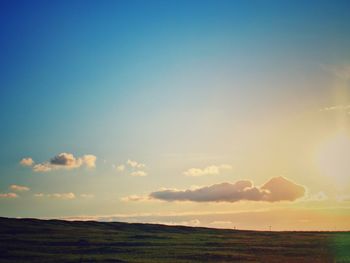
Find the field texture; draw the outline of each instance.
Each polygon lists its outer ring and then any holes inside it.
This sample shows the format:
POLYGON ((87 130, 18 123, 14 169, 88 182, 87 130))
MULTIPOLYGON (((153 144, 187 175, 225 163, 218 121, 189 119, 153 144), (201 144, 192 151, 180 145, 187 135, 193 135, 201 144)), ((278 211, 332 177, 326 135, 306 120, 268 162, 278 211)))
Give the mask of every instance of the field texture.
POLYGON ((268 232, 233 230, 224 230, 205 228, 143 224, 88 222, 72 222, 56 220, 14 219, 0 218, 0 262, 309 262, 350 262, 350 232, 268 232))

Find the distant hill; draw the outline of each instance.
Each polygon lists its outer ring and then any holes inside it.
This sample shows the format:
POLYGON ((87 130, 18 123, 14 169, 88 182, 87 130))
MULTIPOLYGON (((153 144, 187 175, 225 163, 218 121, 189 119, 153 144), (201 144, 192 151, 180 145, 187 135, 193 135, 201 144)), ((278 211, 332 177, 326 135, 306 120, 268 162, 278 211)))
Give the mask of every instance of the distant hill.
POLYGON ((0 262, 157 262, 299 262, 350 262, 350 232, 273 232, 229 230, 194 227, 159 225, 155 224, 137 224, 114 222, 76 221, 25 219, 0 218, 0 262))

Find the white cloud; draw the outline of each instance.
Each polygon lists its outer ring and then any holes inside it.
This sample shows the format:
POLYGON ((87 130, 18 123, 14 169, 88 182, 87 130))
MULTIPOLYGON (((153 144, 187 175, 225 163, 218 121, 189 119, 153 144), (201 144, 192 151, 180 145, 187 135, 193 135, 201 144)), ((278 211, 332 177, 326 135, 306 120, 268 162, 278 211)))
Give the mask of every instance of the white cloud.
POLYGON ((125 164, 121 164, 116 166, 111 166, 114 168, 119 172, 123 172, 125 171, 127 173, 131 176, 147 176, 147 172, 145 171, 146 165, 142 163, 128 159, 125 164))
POLYGON ((232 169, 232 166, 227 164, 224 164, 220 165, 214 165, 208 166, 202 169, 198 168, 191 168, 184 172, 184 175, 189 176, 197 176, 214 175, 218 175, 224 171, 224 170, 228 170, 232 169))
POLYGON ((75 199, 76 197, 74 193, 70 192, 71 193, 56 193, 49 195, 49 197, 53 197, 59 199, 68 200, 75 199))
POLYGON ((51 198, 66 200, 71 200, 76 198, 76 195, 74 193, 70 192, 68 193, 58 193, 48 194, 40 193, 34 194, 35 197, 42 198, 46 197, 51 198))
POLYGON ((132 176, 136 176, 140 177, 147 176, 147 173, 144 171, 139 170, 137 171, 132 172, 128 175, 132 176))
POLYGON ((29 187, 17 185, 14 184, 10 186, 10 188, 11 190, 20 192, 25 191, 29 191, 30 189, 29 187))
POLYGON ((141 163, 139 163, 135 161, 128 159, 127 161, 127 165, 128 165, 133 168, 145 168, 145 164, 141 163))
POLYGON ((328 199, 328 197, 325 193, 321 191, 322 192, 318 192, 318 193, 307 196, 305 200, 308 201, 323 201, 328 199))
POLYGON ((48 172, 52 170, 54 168, 48 163, 43 163, 41 164, 37 164, 33 166, 33 171, 36 172, 48 172))
POLYGON ((85 198, 89 198, 87 199, 94 198, 94 195, 92 194, 80 194, 80 197, 85 198))
POLYGON ((28 158, 23 158, 20 162, 21 165, 24 166, 33 166, 34 164, 34 162, 32 158, 30 157, 26 157, 28 158))
POLYGON ((126 202, 131 201, 148 201, 150 200, 149 196, 145 195, 129 195, 131 196, 123 197, 122 196, 121 200, 126 202))
POLYGON ((339 110, 343 110, 350 109, 350 105, 333 105, 335 106, 331 106, 320 109, 320 111, 326 111, 339 110))
POLYGON ((90 199, 95 197, 93 194, 83 193, 79 195, 77 195, 71 192, 66 192, 68 193, 38 193, 34 194, 35 197, 40 198, 50 198, 66 200, 70 200, 75 199, 79 197, 85 199, 90 199))
POLYGON ((9 199, 16 198, 19 196, 15 193, 0 193, 0 198, 9 199))
POLYGON ((96 166, 96 161, 97 157, 93 155, 84 155, 82 158, 83 163, 89 168, 95 168, 96 166))
POLYGON ((335 105, 326 107, 320 109, 321 112, 335 112, 333 111, 340 112, 348 112, 346 113, 350 114, 350 105, 335 105))
POLYGON ((33 171, 38 172, 47 172, 58 169, 73 169, 78 168, 84 165, 88 168, 95 168, 96 166, 96 161, 97 157, 93 155, 87 154, 89 155, 83 155, 82 157, 76 158, 73 154, 69 153, 60 153, 52 158, 47 162, 37 164, 33 166, 33 171))
POLYGON ((332 73, 337 77, 341 79, 345 79, 346 80, 350 79, 350 65, 345 64, 343 65, 324 65, 324 69, 332 73))
POLYGON ((118 165, 116 168, 117 171, 121 172, 125 170, 125 165, 121 164, 122 165, 118 165))

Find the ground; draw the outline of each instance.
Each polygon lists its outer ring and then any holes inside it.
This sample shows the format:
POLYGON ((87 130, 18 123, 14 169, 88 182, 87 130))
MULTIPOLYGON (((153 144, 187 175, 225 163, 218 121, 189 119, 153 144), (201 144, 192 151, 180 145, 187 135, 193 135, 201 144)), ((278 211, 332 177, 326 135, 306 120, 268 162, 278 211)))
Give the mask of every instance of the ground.
POLYGON ((134 224, 114 222, 98 222, 90 221, 86 222, 78 221, 73 222, 57 220, 17 219, 0 218, 0 262, 157 262, 299 262, 350 262, 350 232, 280 232, 229 230, 193 227, 156 225, 157 224, 134 224))

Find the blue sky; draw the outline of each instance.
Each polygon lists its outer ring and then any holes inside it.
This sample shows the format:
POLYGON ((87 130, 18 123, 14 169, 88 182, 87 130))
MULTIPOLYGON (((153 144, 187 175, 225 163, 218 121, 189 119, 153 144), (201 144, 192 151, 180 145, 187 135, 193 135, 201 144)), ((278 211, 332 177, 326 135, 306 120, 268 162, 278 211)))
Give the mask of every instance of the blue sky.
MULTIPOLYGON (((350 185, 326 175, 314 163, 315 149, 327 149, 327 138, 339 132, 339 111, 345 111, 347 106, 348 74, 350 60, 349 1, 30 1, 2 1, 0 11, 0 75, 1 85, 0 108, 0 193, 8 193, 12 184, 27 186, 31 190, 24 192, 29 198, 2 199, 0 203, 3 216, 57 217, 125 213, 165 213, 167 209, 185 212, 205 209, 201 204, 164 203, 156 204, 130 204, 120 200, 126 196, 147 194, 163 188, 186 189, 193 186, 202 186, 250 179, 257 185, 262 185, 272 177, 283 176, 306 187, 310 193, 326 193, 332 208, 338 203, 329 200, 338 193, 345 194, 350 185), (71 153, 81 164, 44 173, 35 172, 33 167, 24 167, 19 164, 22 158, 32 158, 36 164, 47 162, 61 153, 71 153), (184 176, 184 171, 192 168, 203 169, 212 166, 229 165, 233 170, 218 169, 220 176, 184 176), (128 168, 127 159, 145 164, 144 171, 148 176, 129 176, 126 170, 119 174, 115 167, 123 165, 128 168), (52 198, 54 193, 75 193, 74 204, 52 198), (97 157, 94 169, 84 166, 84 155, 93 155, 97 157), (86 201, 77 197, 84 193, 95 196, 86 201), (32 196, 43 192, 47 198, 39 201, 32 196), (319 110, 337 105, 337 110, 319 110)), ((209 208, 215 210, 239 210, 244 202, 209 208)), ((249 202, 250 209, 267 208, 265 203, 249 202)), ((348 136, 348 118, 341 121, 342 130, 348 136)))

